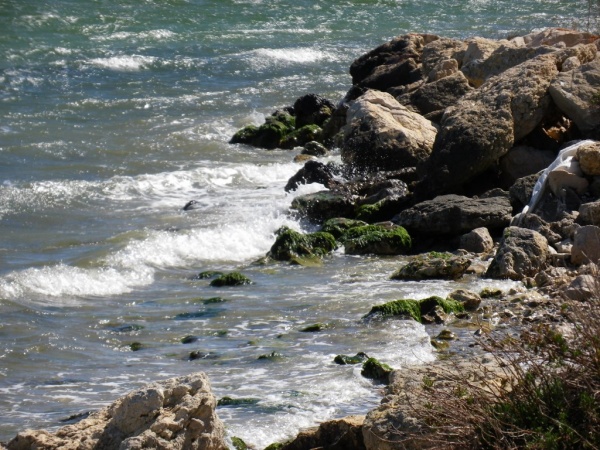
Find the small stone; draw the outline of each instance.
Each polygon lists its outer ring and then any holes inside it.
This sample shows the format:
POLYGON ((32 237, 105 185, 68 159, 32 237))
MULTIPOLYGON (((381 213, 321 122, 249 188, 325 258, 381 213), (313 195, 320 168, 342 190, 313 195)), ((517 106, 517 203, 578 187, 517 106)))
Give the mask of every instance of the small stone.
POLYGON ((445 329, 440 332, 436 338, 436 339, 447 340, 456 340, 457 338, 456 334, 451 331, 447 329, 445 329))

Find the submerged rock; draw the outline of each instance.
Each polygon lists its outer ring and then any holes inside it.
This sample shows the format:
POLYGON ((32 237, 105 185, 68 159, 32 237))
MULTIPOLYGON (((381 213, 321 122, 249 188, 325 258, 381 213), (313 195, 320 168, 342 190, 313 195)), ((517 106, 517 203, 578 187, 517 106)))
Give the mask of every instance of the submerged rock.
POLYGON ((393 370, 390 366, 386 364, 381 362, 374 358, 369 358, 363 364, 361 375, 366 378, 368 378, 386 383, 388 383, 389 377, 393 370))
POLYGON ((238 272, 232 272, 227 274, 222 275, 215 279, 211 281, 210 285, 214 287, 232 286, 236 286, 252 284, 252 282, 249 278, 242 274, 238 272))
POLYGON ((445 314, 449 314, 459 312, 464 312, 464 305, 459 301, 451 299, 443 299, 437 296, 433 296, 422 300, 404 299, 397 300, 380 305, 373 306, 365 318, 380 317, 391 317, 396 316, 410 318, 419 322, 423 322, 423 316, 435 314, 436 308, 440 307, 445 314))
POLYGON ((350 365, 359 364, 365 362, 369 358, 367 354, 363 352, 358 352, 355 356, 341 355, 337 355, 334 359, 334 363, 341 365, 350 365))
POLYGON ((109 406, 72 425, 65 426, 54 433, 50 433, 44 430, 27 430, 20 433, 6 445, 8 450, 95 449, 100 450, 118 449, 127 450, 146 448, 181 450, 226 450, 224 426, 215 413, 216 400, 211 391, 208 379, 204 373, 199 373, 150 384, 121 398, 109 406))
POLYGON ((293 262, 300 258, 321 257, 333 251, 337 246, 335 239, 331 234, 324 232, 319 232, 307 234, 303 234, 286 227, 282 227, 276 233, 277 237, 275 242, 267 254, 268 257, 278 261, 288 261, 293 262))

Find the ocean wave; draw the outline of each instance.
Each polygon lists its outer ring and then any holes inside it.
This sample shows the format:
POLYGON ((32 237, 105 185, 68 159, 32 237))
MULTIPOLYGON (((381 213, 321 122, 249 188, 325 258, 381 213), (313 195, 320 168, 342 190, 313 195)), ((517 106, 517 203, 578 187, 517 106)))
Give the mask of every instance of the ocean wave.
POLYGON ((120 56, 115 56, 103 58, 95 58, 88 61, 90 65, 100 68, 126 72, 137 71, 148 68, 157 61, 157 58, 148 56, 136 55, 124 55, 120 56))

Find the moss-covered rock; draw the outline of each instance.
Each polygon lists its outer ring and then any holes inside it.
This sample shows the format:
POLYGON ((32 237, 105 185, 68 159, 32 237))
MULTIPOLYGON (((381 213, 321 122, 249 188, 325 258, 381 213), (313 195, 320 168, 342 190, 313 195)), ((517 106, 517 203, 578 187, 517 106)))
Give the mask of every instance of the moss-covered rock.
POLYGON ((423 316, 431 314, 435 311, 436 307, 440 307, 446 314, 464 312, 464 308, 461 302, 449 299, 444 299, 437 296, 433 296, 422 300, 406 299, 397 300, 380 305, 373 306, 365 318, 376 317, 389 317, 396 316, 410 318, 421 323, 423 322, 423 316))
POLYGON ((244 406, 255 405, 261 400, 257 398, 234 398, 227 396, 218 399, 217 406, 244 406))
POLYGON ((204 271, 198 274, 195 278, 200 279, 209 279, 217 277, 224 274, 222 273, 224 272, 208 270, 210 271, 204 271))
POLYGON ((139 351, 143 349, 144 349, 145 345, 139 342, 134 342, 129 345, 131 351, 139 351))
POLYGON ((419 255, 412 258, 408 264, 402 267, 392 274, 391 279, 398 280, 446 279, 459 279, 466 271, 471 263, 468 258, 461 256, 455 256, 448 253, 439 253, 433 252, 429 254, 419 255))
POLYGON ((331 233, 336 239, 340 239, 349 229, 369 225, 365 222, 360 220, 351 219, 341 217, 343 218, 333 218, 326 221, 323 225, 321 231, 331 233))
POLYGON ((387 383, 389 380, 389 375, 393 370, 390 366, 386 364, 381 362, 374 358, 369 358, 363 364, 361 374, 363 377, 387 383))
POLYGON ((317 324, 310 325, 300 330, 302 332, 319 332, 324 330, 328 328, 328 325, 323 323, 315 323, 317 324))
POLYGON ((334 359, 334 363, 341 365, 352 365, 364 363, 369 358, 367 354, 363 352, 358 352, 355 356, 341 355, 343 354, 337 355, 334 359))
POLYGON ((236 132, 231 139, 229 143, 237 144, 235 143, 252 145, 258 134, 258 127, 254 125, 248 125, 236 132))
POLYGON ((247 126, 236 132, 230 141, 232 143, 238 143, 251 145, 257 147, 268 149, 272 149, 280 147, 282 142, 287 135, 294 131, 295 125, 295 119, 287 113, 279 112, 266 118, 265 123, 258 127, 251 125, 247 126))
POLYGON ((333 251, 337 246, 335 239, 331 234, 324 232, 319 232, 308 234, 303 234, 286 227, 282 227, 276 233, 277 237, 275 242, 268 253, 267 256, 275 260, 297 262, 302 260, 298 258, 321 257, 333 251))
POLYGON ((366 226, 351 228, 341 238, 345 246, 345 252, 348 254, 369 254, 390 255, 405 254, 410 250, 412 243, 411 239, 407 231, 402 227, 394 227, 390 229, 379 225, 366 225, 366 226))
POLYGON ((280 147, 284 149, 292 149, 296 147, 301 147, 308 143, 313 141, 320 142, 322 141, 322 129, 316 125, 306 125, 293 131, 285 136, 280 143, 280 147))
POLYGON ((231 439, 232 443, 233 446, 235 450, 248 450, 249 447, 247 445, 241 438, 233 436, 231 439))
POLYGON ((497 288, 494 288, 486 287, 479 294, 481 298, 498 298, 503 296, 504 295, 502 290, 497 288))
POLYGON ((277 361, 282 359, 283 357, 284 356, 279 353, 274 351, 272 353, 259 355, 257 359, 260 360, 277 361))
POLYGON ((325 190, 314 193, 302 195, 295 197, 291 204, 291 208, 297 211, 300 216, 307 218, 315 222, 325 221, 332 218, 341 217, 354 218, 354 201, 351 196, 345 193, 325 190))
POLYGON ((190 344, 198 341, 200 337, 192 335, 188 335, 184 337, 179 341, 183 344, 190 344))
POLYGON ((238 272, 230 272, 232 273, 225 274, 211 281, 210 285, 214 287, 232 286, 236 286, 252 284, 252 282, 249 278, 242 274, 238 272))

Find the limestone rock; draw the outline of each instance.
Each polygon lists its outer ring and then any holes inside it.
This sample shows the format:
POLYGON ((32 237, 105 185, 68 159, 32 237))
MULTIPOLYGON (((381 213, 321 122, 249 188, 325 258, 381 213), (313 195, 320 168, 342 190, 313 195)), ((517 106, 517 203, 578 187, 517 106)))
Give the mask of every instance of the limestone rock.
POLYGON ((581 44, 588 44, 598 39, 598 36, 590 33, 562 28, 549 28, 539 32, 535 32, 522 37, 523 43, 528 47, 551 46, 557 46, 572 47, 581 44))
POLYGON ((598 279, 592 275, 588 274, 583 274, 576 277, 563 291, 564 295, 571 300, 584 301, 589 301, 600 291, 600 285, 598 279))
POLYGON ((458 279, 462 277, 472 262, 464 256, 457 256, 450 254, 442 254, 439 256, 426 254, 423 256, 417 256, 412 258, 408 263, 392 274, 391 279, 398 280, 413 280, 436 279, 458 279))
POLYGON ((195 374, 154 383, 128 394, 109 406, 93 414, 76 424, 60 428, 56 433, 28 430, 18 434, 7 446, 8 450, 115 450, 129 450, 148 448, 167 450, 213 450, 226 450, 223 424, 215 414, 216 400, 210 389, 209 380, 203 372, 195 374))
POLYGON ((369 91, 354 102, 347 112, 347 124, 344 129, 343 143, 341 149, 341 155, 344 162, 360 170, 374 170, 378 169, 393 170, 414 166, 418 163, 427 159, 431 151, 437 130, 428 120, 404 107, 389 94, 376 91, 369 91))
POLYGON ((580 66, 571 71, 561 73, 552 83, 549 90, 553 100, 561 111, 576 123, 580 130, 585 133, 600 127, 600 114, 599 107, 593 100, 597 94, 600 83, 600 59, 596 59, 580 66))
POLYGON ((431 82, 437 80, 439 73, 432 73, 436 67, 439 67, 440 62, 451 60, 457 61, 457 68, 461 66, 467 44, 463 41, 447 38, 441 38, 428 43, 423 47, 421 59, 422 63, 422 72, 424 78, 431 82))
POLYGON ((600 226, 600 201, 596 201, 582 204, 579 209, 579 215, 577 219, 578 223, 585 225, 593 225, 600 226))
POLYGON ((456 300, 462 303, 466 311, 476 311, 480 305, 482 301, 482 299, 480 295, 474 292, 463 289, 458 289, 448 294, 448 299, 456 300))
POLYGON ((444 195, 418 204, 403 211, 393 219, 394 222, 406 228, 409 232, 424 235, 460 235, 477 228, 484 227, 491 229, 500 229, 508 225, 512 216, 512 209, 509 199, 504 196, 477 199, 454 195, 444 195))
POLYGON ((466 94, 455 106, 447 108, 441 122, 441 128, 436 138, 431 156, 428 162, 422 169, 427 178, 426 183, 435 189, 442 191, 460 185, 486 170, 511 149, 514 142, 526 136, 539 124, 549 109, 551 101, 547 93, 548 87, 558 73, 556 58, 551 55, 543 55, 527 61, 490 80, 478 89, 466 94))
POLYGON ((411 93, 400 96, 397 99, 401 104, 412 107, 423 115, 436 111, 443 110, 450 106, 454 105, 458 100, 472 90, 467 80, 461 72, 457 71, 444 77, 436 81, 424 84, 419 88, 411 93))
POLYGON ((507 278, 515 280, 521 280, 527 277, 532 277, 545 268, 549 254, 549 248, 547 240, 539 233, 533 230, 516 227, 511 226, 505 229, 503 238, 499 248, 486 273, 486 277, 497 278, 507 278))
POLYGON ((591 225, 587 225, 579 228, 575 233, 573 245, 571 253, 571 262, 576 265, 583 264, 589 262, 596 262, 600 261, 600 227, 591 225))
POLYGON ((474 253, 485 253, 489 252, 493 249, 494 243, 492 238, 487 228, 481 227, 473 230, 461 236, 460 239, 459 248, 474 253))
MULTIPOLYGON (((588 176, 596 176, 600 175, 600 142, 593 142, 582 146, 578 148, 576 157, 578 161, 582 172, 588 176)), ((598 113, 600 116, 600 109, 598 113)))
POLYGON ((364 416, 349 416, 341 419, 337 419, 321 423, 318 427, 309 428, 300 432, 294 440, 283 445, 279 450, 304 450, 309 449, 324 448, 332 450, 365 450, 362 433, 362 425, 364 421, 364 416))

